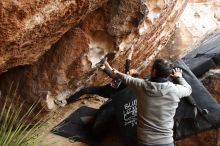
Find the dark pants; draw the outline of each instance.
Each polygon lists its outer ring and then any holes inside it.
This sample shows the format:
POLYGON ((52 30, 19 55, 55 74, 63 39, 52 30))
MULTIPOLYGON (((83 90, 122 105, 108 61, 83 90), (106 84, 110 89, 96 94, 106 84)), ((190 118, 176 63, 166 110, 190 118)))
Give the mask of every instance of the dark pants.
POLYGON ((147 145, 139 143, 138 142, 138 146, 174 146, 174 143, 167 144, 163 144, 153 145, 147 145))
POLYGON ((109 84, 102 86, 100 86, 88 87, 84 88, 77 92, 73 95, 71 95, 67 100, 68 105, 70 103, 72 103, 82 96, 86 94, 95 94, 101 96, 105 98, 109 98, 112 93, 112 90, 114 90, 109 84))
POLYGON ((111 129, 113 124, 114 126, 115 118, 115 109, 112 101, 110 101, 108 102, 102 106, 100 108, 96 116, 96 117, 92 130, 93 134, 98 137, 102 138, 110 129, 110 127, 111 129))
POLYGON ((105 86, 100 86, 88 87, 84 88, 77 92, 73 95, 68 98, 67 101, 68 105, 70 103, 72 103, 82 96, 82 95, 89 94, 95 94, 101 96, 105 98, 111 98, 112 95, 120 91, 126 87, 126 85, 122 83, 121 83, 119 87, 118 88, 114 88, 109 84, 103 85, 105 86))

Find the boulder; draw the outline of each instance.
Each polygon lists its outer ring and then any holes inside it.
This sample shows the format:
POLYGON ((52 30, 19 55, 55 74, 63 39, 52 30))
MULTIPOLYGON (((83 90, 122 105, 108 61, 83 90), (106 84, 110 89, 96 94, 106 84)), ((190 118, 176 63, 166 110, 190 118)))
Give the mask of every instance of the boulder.
POLYGON ((18 96, 26 100, 31 102, 38 99, 45 100, 50 95, 54 98, 65 98, 80 88, 85 86, 106 84, 109 79, 102 73, 95 68, 95 64, 105 55, 109 55, 109 62, 118 69, 123 71, 124 63, 131 45, 135 48, 133 57, 132 66, 142 72, 149 63, 165 45, 175 30, 175 24, 187 3, 187 0, 178 0, 172 1, 158 0, 154 1, 134 0, 128 1, 124 0, 102 1, 92 0, 90 1, 63 1, 49 2, 47 1, 28 3, 24 1, 18 2, 2 2, 4 15, 8 14, 11 17, 4 17, 4 21, 0 22, 1 29, 4 30, 5 37, 1 38, 1 57, 3 61, 0 67, 3 71, 10 69, 9 71, 1 75, 0 80, 0 89, 5 95, 12 83, 16 87, 18 96), (15 15, 11 16, 10 14, 17 13, 17 9, 14 11, 8 11, 13 5, 27 13, 23 19, 18 21, 18 17, 15 15), (14 25, 10 24, 11 19, 13 19, 14 25), (26 49, 21 48, 25 43, 26 49), (12 48, 7 50, 4 48, 12 48))
POLYGON ((4 72, 13 67, 23 65, 32 64, 35 62, 50 49, 52 45, 58 41, 64 34, 66 32, 80 22, 87 14, 100 7, 108 0, 79 0, 75 1, 65 0, 66 1, 60 0, 55 1, 49 0, 45 0, 37 1, 39 0, 28 1, 24 0, 14 1, 8 0, 4 0, 0 2, 0 56, 0 72, 4 72))

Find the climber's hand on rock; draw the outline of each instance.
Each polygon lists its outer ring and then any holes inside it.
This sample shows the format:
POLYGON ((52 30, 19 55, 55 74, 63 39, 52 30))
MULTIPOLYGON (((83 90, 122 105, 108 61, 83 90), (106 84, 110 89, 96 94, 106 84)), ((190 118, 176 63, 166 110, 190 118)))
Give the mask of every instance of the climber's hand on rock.
POLYGON ((182 69, 178 68, 174 68, 172 71, 171 77, 175 78, 182 77, 182 69))

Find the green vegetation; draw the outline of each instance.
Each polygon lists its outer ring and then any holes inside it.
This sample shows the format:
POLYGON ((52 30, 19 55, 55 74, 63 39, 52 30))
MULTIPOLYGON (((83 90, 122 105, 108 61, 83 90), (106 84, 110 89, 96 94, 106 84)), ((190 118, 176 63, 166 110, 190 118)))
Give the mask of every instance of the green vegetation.
POLYGON ((34 146, 38 144, 39 144, 40 140, 41 140, 42 136, 38 136, 38 132, 40 127, 41 127, 46 123, 39 119, 40 110, 37 114, 35 110, 38 104, 39 103, 35 103, 27 109, 25 109, 24 102, 22 103, 16 103, 12 102, 14 98, 8 97, 2 98, 1 96, 0 105, 0 146, 34 146))

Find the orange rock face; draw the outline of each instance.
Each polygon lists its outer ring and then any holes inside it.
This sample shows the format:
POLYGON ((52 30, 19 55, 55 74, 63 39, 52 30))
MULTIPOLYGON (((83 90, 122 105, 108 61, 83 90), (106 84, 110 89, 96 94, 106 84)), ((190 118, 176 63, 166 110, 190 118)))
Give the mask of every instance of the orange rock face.
POLYGON ((202 81, 205 86, 209 91, 215 98, 218 102, 219 104, 220 102, 220 92, 219 88, 220 84, 220 69, 214 69, 212 70, 211 70, 205 74, 202 80, 202 81))
POLYGON ((60 1, 62 0, 54 1, 45 0, 37 1, 39 0, 28 1, 24 0, 18 1, 4 0, 0 2, 0 55, 0 72, 6 71, 6 70, 20 65, 24 65, 31 64, 39 59, 45 52, 51 48, 52 44, 56 43, 62 36, 66 32, 75 25, 79 23, 87 14, 101 6, 107 1, 103 0, 88 0, 66 1, 60 1))
POLYGON ((43 1, 40 3, 36 1, 30 2, 25 1, 17 2, 1 2, 4 16, 8 15, 8 17, 4 17, 4 22, 1 18, 0 27, 4 35, 1 39, 1 55, 0 70, 4 71, 14 66, 29 64, 29 66, 19 67, 5 73, 1 77, 0 85, 2 92, 5 94, 11 83, 18 84, 18 95, 27 100, 45 99, 49 91, 56 98, 68 96, 77 89, 81 87, 95 84, 99 85, 106 82, 108 78, 94 68, 95 64, 105 55, 111 56, 110 63, 121 71, 128 51, 133 43, 135 50, 133 61, 133 67, 142 71, 168 41, 174 29, 175 23, 178 19, 188 0, 164 1, 165 0, 150 1, 141 1, 137 0, 127 1, 128 0, 108 1, 108 2, 96 0, 86 1, 81 1, 43 1), (15 15, 9 15, 16 13, 21 9, 28 14, 21 20, 15 15), (9 8, 14 7, 18 8, 13 11, 9 11, 9 8), (11 77, 14 73, 18 77, 11 77), (6 51, 6 47, 11 49, 6 51), (10 24, 11 20, 14 24, 10 24))

